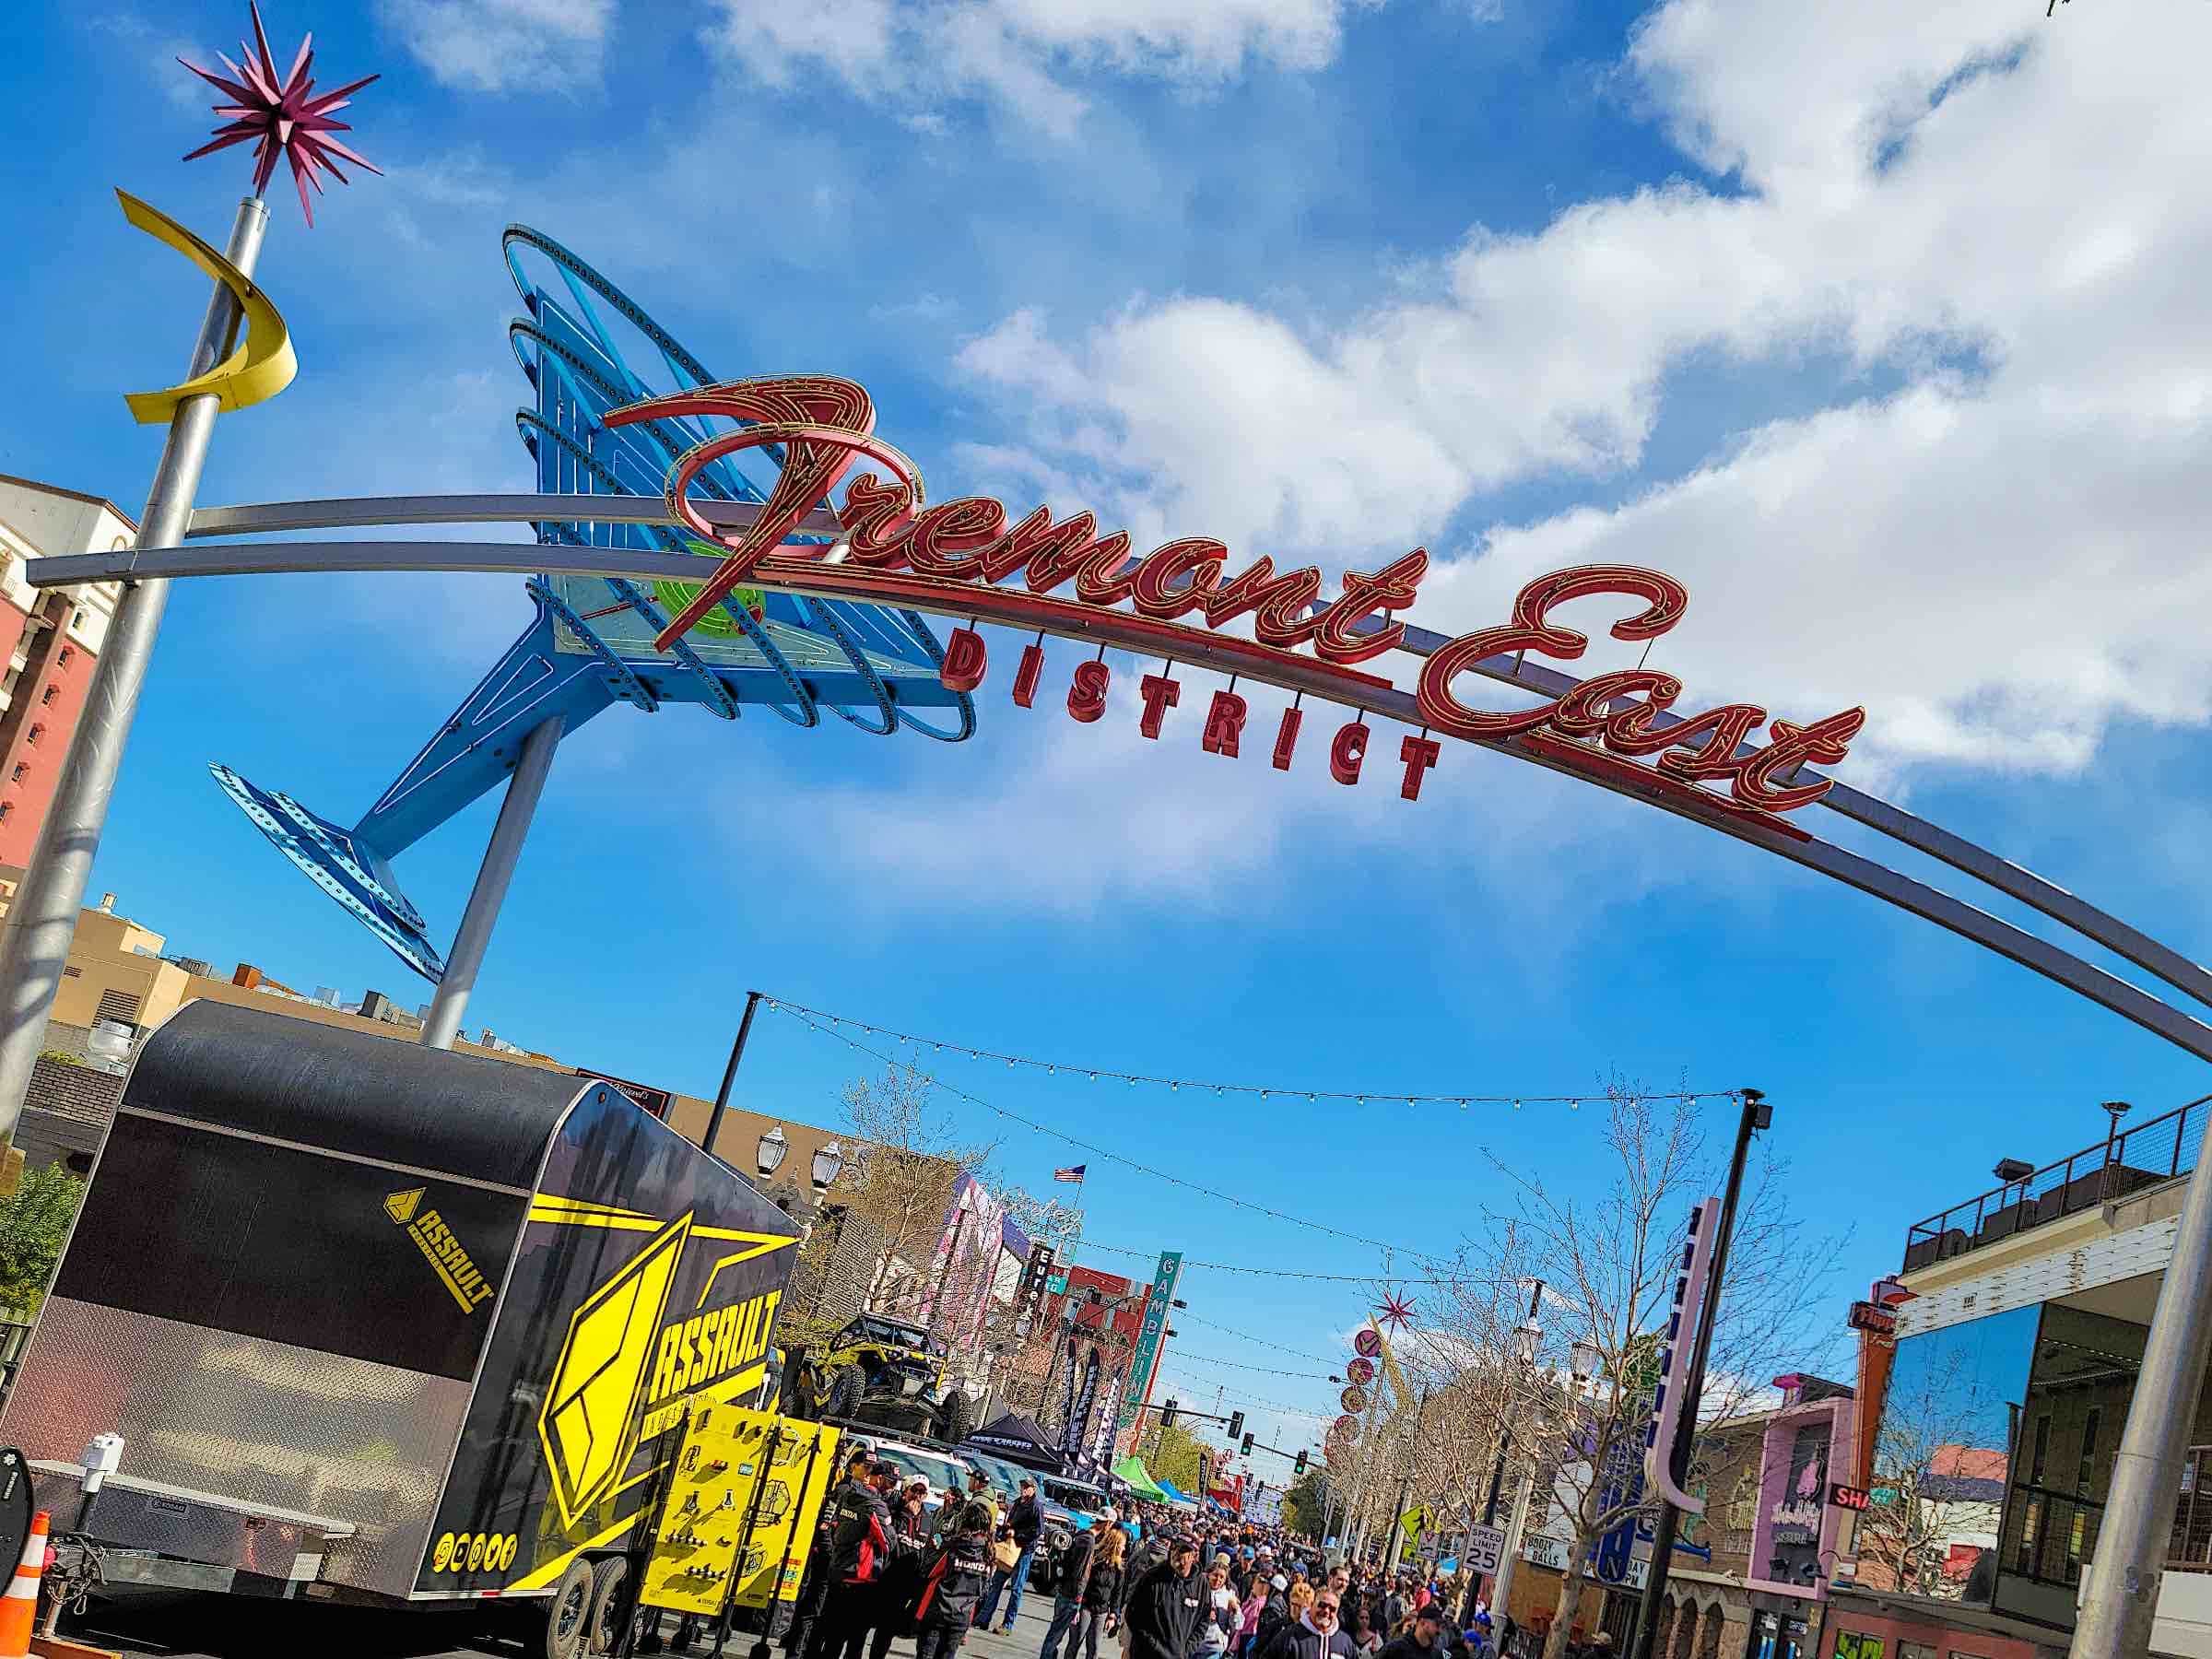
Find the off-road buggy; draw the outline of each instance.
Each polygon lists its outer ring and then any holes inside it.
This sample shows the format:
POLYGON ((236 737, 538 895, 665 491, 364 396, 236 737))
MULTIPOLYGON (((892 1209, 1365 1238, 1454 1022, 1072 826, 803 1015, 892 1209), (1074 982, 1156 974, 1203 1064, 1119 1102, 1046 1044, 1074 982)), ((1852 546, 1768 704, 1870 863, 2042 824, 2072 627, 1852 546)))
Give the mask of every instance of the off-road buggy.
POLYGON ((918 1325, 876 1314, 865 1314, 850 1323, 818 1354, 795 1347, 785 1354, 781 1408, 788 1414, 811 1420, 849 1421, 949 1443, 961 1441, 973 1429, 973 1404, 961 1390, 944 1386, 946 1344, 918 1325))

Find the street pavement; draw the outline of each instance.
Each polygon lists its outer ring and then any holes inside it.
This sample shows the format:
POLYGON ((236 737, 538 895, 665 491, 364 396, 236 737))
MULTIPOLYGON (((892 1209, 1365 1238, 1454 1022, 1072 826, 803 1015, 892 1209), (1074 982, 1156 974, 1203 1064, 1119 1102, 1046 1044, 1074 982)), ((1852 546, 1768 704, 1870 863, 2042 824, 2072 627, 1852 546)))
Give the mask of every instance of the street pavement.
MULTIPOLYGON (((290 1602, 254 1602, 208 1597, 103 1612, 68 1627, 78 1640, 112 1652, 168 1659, 524 1659, 529 1651, 519 1638, 485 1632, 483 1611, 387 1611, 333 1607, 290 1602)), ((1011 1633, 972 1631, 961 1649, 962 1659, 1037 1659, 1049 1626, 1053 1595, 1032 1591, 1025 1596, 1019 1620, 1011 1633)), ((745 1659, 756 1639, 738 1632, 725 1652, 736 1659, 745 1659)), ((914 1642, 900 1639, 890 1647, 891 1659, 913 1659, 914 1642)), ((712 1651, 704 1646, 691 1650, 696 1656, 712 1651)))

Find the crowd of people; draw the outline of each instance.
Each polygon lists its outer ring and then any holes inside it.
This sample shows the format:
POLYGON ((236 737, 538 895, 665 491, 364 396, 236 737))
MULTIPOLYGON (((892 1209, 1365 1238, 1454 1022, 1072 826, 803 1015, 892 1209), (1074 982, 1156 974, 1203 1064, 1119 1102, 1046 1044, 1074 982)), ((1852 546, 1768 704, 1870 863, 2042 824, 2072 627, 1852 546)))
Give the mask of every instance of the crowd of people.
MULTIPOLYGON (((1484 1605, 1480 1579, 1408 1564, 1388 1567, 1347 1560, 1272 1527, 1226 1520, 1198 1521, 1124 1500, 1109 1519, 1074 1535, 1061 1552, 1053 1579, 1053 1605, 1038 1659, 1099 1659, 1102 1641, 1111 1659, 1526 1659, 1535 1649, 1505 1612, 1484 1605)), ((825 1510, 815 1559, 782 1645, 792 1659, 884 1659, 894 1638, 912 1636, 919 1659, 953 1659, 971 1629, 1014 1630, 1044 1523, 1034 1480, 1026 1479, 1004 1513, 980 1470, 971 1474, 966 1494, 947 1493, 933 1518, 926 1484, 859 1451, 825 1510)), ((1571 1659, 1610 1659, 1610 1638, 1602 1631, 1571 1648, 1571 1659)))

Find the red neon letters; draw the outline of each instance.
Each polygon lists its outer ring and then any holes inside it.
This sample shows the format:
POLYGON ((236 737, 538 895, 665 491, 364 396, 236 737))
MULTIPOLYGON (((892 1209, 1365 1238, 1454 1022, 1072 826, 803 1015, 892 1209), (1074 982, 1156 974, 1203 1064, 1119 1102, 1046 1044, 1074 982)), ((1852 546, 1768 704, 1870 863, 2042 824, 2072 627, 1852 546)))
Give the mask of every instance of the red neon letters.
MULTIPOLYGON (((1743 702, 1677 717, 1680 680, 1645 666, 1600 674, 1535 707, 1491 711, 1460 700, 1458 680, 1471 669, 1529 654, 1572 662, 1587 652, 1588 636, 1551 620, 1552 609, 1574 600, 1613 594, 1641 604, 1608 630, 1619 641, 1652 641, 1682 619, 1688 593, 1672 576, 1626 566, 1583 566, 1535 578, 1517 594, 1510 622, 1453 638, 1426 657, 1412 704, 1383 677, 1350 667, 1402 646, 1429 556, 1418 547, 1371 572, 1347 571, 1337 597, 1324 604, 1320 571, 1310 566, 1278 573, 1265 556, 1228 577, 1229 549, 1211 537, 1177 538, 1135 558, 1125 532, 1102 533, 1088 512, 1060 520, 1041 505, 1015 524, 1000 501, 973 496, 927 507, 916 469, 874 433, 875 407, 863 387, 835 376, 786 376, 737 382, 653 398, 608 413, 606 425, 721 417, 749 423, 690 445, 672 462, 665 489, 673 516, 731 554, 655 641, 665 651, 741 582, 976 616, 1173 657, 1177 641, 1206 643, 1191 660, 1403 719, 1467 741, 1524 745, 1554 765, 1639 788, 1653 783, 1712 809, 1779 816, 1820 799, 1830 782, 1800 777, 1803 767, 1840 763, 1866 719, 1860 708, 1799 724, 1743 702), (784 446, 779 483, 750 528, 724 534, 708 523, 687 493, 694 477, 718 458, 771 444, 784 446), (859 456, 890 469, 894 482, 865 471, 852 480, 837 517, 845 534, 839 563, 786 541, 859 456), (1093 622, 1072 608, 1126 606, 1112 623, 1093 622)), ((1250 707, 1235 691, 1214 691, 1200 736, 1205 752, 1237 758, 1250 707)), ((971 626, 951 631, 939 677, 948 688, 971 691, 986 676, 986 643, 971 626)), ((1071 718, 1088 724, 1103 716, 1112 675, 1101 659, 1077 664, 1065 700, 1071 718)), ((1347 785, 1358 780, 1371 735, 1362 717, 1341 727, 1330 741, 1330 774, 1347 785)), ((1165 673, 1142 677, 1140 732, 1157 739, 1181 687, 1165 673)), ((1415 800, 1441 750, 1426 734, 1401 740, 1402 797, 1415 800)), ((1040 644, 1025 644, 1011 690, 1016 704, 1031 708, 1045 665, 1040 644)), ((1283 711, 1270 758, 1274 769, 1289 770, 1302 718, 1297 706, 1283 711)))
POLYGON ((1675 677, 1641 668, 1595 676, 1564 696, 1528 709, 1493 712, 1460 703, 1452 688, 1458 675, 1491 656, 1529 652, 1566 661, 1581 657, 1588 647, 1588 636, 1547 620, 1549 608, 1573 599, 1615 593, 1643 601, 1644 608, 1611 625, 1613 637, 1633 642, 1671 630, 1687 608, 1687 591, 1670 576, 1629 567, 1591 566, 1545 575, 1526 583, 1515 600, 1512 622, 1461 636, 1430 654, 1419 677, 1417 702, 1421 719, 1438 729, 1469 740, 1501 739, 1548 730, 1573 739, 1597 738, 1611 754, 1634 758, 1658 754, 1659 774, 1673 782, 1727 779, 1735 805, 1771 814, 1790 811, 1819 798, 1831 785, 1826 779, 1789 786, 1783 781, 1804 763, 1838 763, 1865 722, 1864 709, 1843 711, 1805 726, 1776 719, 1768 746, 1745 751, 1747 737, 1768 718, 1755 704, 1725 704, 1690 718, 1663 721, 1683 689, 1675 677))

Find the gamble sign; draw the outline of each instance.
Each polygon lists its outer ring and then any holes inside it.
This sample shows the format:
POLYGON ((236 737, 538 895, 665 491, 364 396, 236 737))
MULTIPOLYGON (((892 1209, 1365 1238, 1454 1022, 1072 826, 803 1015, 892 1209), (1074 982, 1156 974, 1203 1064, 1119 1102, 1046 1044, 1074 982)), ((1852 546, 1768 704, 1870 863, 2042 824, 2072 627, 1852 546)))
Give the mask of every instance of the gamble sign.
MULTIPOLYGON (((1230 673, 1230 687, 1212 691, 1199 732, 1204 752, 1239 759, 1253 709, 1234 687, 1240 677, 1329 698, 1358 712, 1326 740, 1330 776, 1347 786, 1359 782, 1371 736, 1364 711, 1405 696, 1390 680, 1358 666, 1400 647, 1430 558, 1418 547, 1371 572, 1346 572, 1339 595, 1324 603, 1318 568, 1277 572, 1265 555, 1230 576, 1228 547, 1206 536, 1173 539, 1136 558, 1126 532, 1101 533, 1088 512, 1060 520, 1041 505, 1016 523, 999 500, 971 496, 928 507, 918 470, 875 433, 873 400, 858 383, 834 376, 744 380, 653 398, 608 412, 605 425, 719 417, 749 424, 694 444, 672 461, 664 489, 672 515, 729 554, 655 639, 667 651, 743 583, 825 597, 910 606, 1038 630, 1017 662, 1009 689, 1017 705, 1033 708, 1045 666, 1044 634, 1099 641, 1098 655, 1074 665, 1065 704, 1071 719, 1091 724, 1104 715, 1113 674, 1103 654, 1108 644, 1163 658, 1161 671, 1141 676, 1139 733, 1157 740, 1183 688, 1171 670, 1179 659, 1230 673), (776 488, 750 527, 716 526, 687 491, 701 470, 724 456, 771 445, 783 451, 776 488), (895 482, 865 471, 852 480, 837 515, 843 533, 828 547, 788 541, 860 456, 889 468, 895 482)), ((1562 696, 1531 708, 1493 712, 1463 701, 1457 682, 1485 659, 1527 653, 1570 662, 1584 654, 1589 638, 1552 618, 1554 609, 1576 599, 1616 594, 1635 604, 1608 631, 1620 641, 1651 641, 1673 629, 1687 610, 1688 592, 1671 576, 1605 564, 1552 572, 1524 586, 1506 622, 1461 635, 1428 653, 1409 711, 1423 728, 1400 741, 1401 796, 1413 800, 1441 753, 1430 730, 1471 741, 1520 746, 1567 770, 1615 777, 1625 765, 1641 784, 1729 816, 1770 823, 1826 794, 1829 780, 1792 781, 1801 765, 1841 761, 1865 718, 1857 708, 1800 724, 1741 702, 1676 717, 1682 682, 1646 666, 1596 675, 1562 696)), ((972 624, 950 632, 939 677, 954 691, 979 688, 990 668, 987 643, 972 624)), ((1281 711, 1266 749, 1276 770, 1290 770, 1301 739, 1301 701, 1281 711)))

